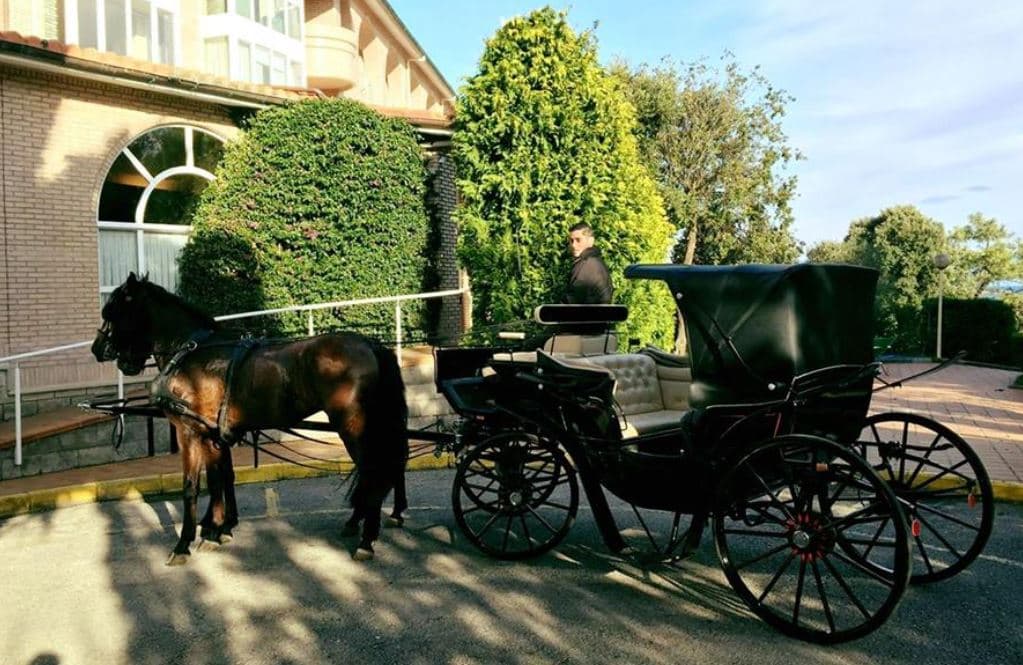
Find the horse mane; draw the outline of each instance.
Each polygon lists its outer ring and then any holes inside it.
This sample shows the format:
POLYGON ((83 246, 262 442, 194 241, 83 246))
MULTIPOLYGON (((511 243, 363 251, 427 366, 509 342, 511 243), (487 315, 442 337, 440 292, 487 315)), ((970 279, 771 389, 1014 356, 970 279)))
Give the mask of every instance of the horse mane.
POLYGON ((164 305, 172 305, 183 310, 200 325, 214 331, 220 328, 219 323, 211 316, 203 310, 177 295, 170 292, 161 286, 142 278, 139 283, 144 286, 153 299, 164 305))

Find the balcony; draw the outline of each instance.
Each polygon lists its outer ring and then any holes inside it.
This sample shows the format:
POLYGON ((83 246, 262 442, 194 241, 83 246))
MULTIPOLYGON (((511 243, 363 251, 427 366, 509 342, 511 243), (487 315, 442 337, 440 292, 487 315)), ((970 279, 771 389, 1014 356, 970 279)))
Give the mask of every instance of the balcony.
POLYGON ((306 62, 308 86, 327 90, 346 90, 354 86, 357 79, 358 51, 356 34, 351 29, 337 26, 306 24, 305 29, 306 62))

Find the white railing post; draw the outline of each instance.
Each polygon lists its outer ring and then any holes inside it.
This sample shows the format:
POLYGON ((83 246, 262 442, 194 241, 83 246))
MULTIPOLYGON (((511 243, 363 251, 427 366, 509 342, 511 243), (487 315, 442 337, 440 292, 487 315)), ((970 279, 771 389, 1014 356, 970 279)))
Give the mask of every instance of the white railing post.
POLYGON ((21 384, 20 363, 14 363, 14 380, 15 402, 15 452, 14 463, 17 467, 22 465, 22 439, 21 384))
POLYGON ((395 302, 395 320, 396 342, 396 353, 399 364, 400 365, 402 361, 402 338, 401 315, 401 300, 395 302))
POLYGON ((313 315, 313 311, 311 308, 308 312, 308 316, 307 325, 308 334, 311 338, 315 334, 314 329, 313 315))
POLYGON ((118 399, 123 401, 124 397, 124 375, 119 369, 117 372, 118 382, 117 380, 118 390, 118 399))

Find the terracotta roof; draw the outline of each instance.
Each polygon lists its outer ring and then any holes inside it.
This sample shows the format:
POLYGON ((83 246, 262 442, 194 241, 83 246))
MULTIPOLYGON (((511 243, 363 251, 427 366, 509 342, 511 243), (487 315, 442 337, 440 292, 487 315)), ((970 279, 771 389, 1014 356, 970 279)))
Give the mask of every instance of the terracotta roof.
MULTIPOLYGON (((321 96, 320 92, 314 89, 267 85, 243 82, 190 69, 161 64, 56 41, 21 35, 17 31, 0 32, 0 52, 14 52, 25 57, 68 68, 139 80, 167 87, 244 97, 268 104, 321 96)), ((406 118, 416 126, 447 129, 451 123, 450 117, 418 109, 393 108, 369 105, 383 115, 406 118)))

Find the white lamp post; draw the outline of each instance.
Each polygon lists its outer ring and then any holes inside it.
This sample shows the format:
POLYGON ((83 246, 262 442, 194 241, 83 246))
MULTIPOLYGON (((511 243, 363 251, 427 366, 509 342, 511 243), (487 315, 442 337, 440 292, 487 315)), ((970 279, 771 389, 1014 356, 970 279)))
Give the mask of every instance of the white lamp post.
POLYGON ((949 255, 945 253, 934 254, 933 263, 939 272, 939 292, 937 312, 937 330, 936 357, 940 360, 942 357, 942 325, 943 303, 943 285, 944 281, 943 272, 950 265, 951 261, 949 255))

